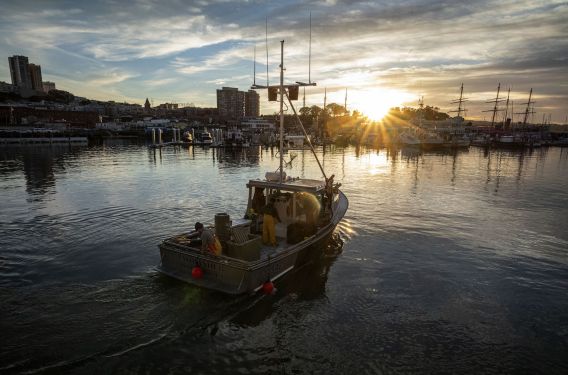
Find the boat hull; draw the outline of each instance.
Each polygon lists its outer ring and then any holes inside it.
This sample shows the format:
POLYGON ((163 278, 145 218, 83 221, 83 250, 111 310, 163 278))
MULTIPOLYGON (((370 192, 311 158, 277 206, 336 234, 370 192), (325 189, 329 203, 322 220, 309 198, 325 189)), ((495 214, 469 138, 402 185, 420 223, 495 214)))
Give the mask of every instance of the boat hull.
POLYGON ((346 212, 348 205, 347 197, 340 193, 330 222, 319 230, 316 234, 297 244, 290 246, 285 250, 269 258, 253 262, 249 262, 224 256, 218 256, 200 252, 194 248, 189 248, 165 241, 159 245, 161 258, 161 263, 157 270, 169 276, 194 285, 234 295, 246 293, 252 293, 260 289, 267 280, 274 281, 292 270, 297 269, 318 259, 322 254, 325 247, 337 225, 346 212), (197 264, 203 271, 203 277, 197 279, 192 277, 192 270, 197 264))

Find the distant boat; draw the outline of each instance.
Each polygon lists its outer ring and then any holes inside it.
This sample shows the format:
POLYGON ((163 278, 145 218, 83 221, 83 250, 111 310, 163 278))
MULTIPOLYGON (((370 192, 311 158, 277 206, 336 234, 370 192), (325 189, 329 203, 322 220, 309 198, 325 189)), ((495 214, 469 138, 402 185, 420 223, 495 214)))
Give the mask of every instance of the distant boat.
POLYGON ((286 135, 284 138, 284 145, 285 149, 303 149, 308 147, 304 145, 305 136, 303 135, 286 135))
POLYGON ((486 135, 481 134, 476 136, 471 140, 471 145, 476 146, 482 147, 486 147, 490 146, 491 142, 490 138, 486 135))
POLYGON ((403 146, 416 146, 420 147, 421 143, 420 139, 414 134, 408 131, 403 131, 405 132, 400 133, 398 137, 398 143, 403 146))
POLYGON ((468 137, 464 136, 458 137, 460 136, 454 136, 456 137, 451 137, 448 140, 444 141, 444 147, 451 148, 466 148, 470 146, 471 145, 471 141, 468 137))
POLYGON ((187 144, 192 144, 193 142, 193 134, 189 131, 185 131, 183 134, 182 141, 187 144))
POLYGON ((250 147, 250 143, 245 137, 241 129, 235 128, 227 130, 226 135, 223 141, 224 148, 246 148, 250 147))
POLYGON ((419 136, 420 142, 420 144, 422 148, 427 149, 439 148, 444 147, 444 139, 437 135, 436 133, 432 132, 424 132, 419 136))
POLYGON ((210 146, 212 145, 213 141, 211 134, 211 133, 206 130, 203 131, 199 133, 197 133, 195 139, 193 140, 193 144, 197 145, 210 146))

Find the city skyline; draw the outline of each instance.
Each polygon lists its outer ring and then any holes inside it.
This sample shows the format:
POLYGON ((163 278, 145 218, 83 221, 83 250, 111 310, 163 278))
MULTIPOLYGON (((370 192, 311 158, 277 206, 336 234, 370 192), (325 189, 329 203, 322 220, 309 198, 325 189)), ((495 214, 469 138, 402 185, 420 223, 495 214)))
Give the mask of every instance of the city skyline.
MULTIPOLYGON (((444 112, 453 109, 451 101, 459 96, 459 87, 463 81, 469 117, 481 119, 490 105, 484 102, 494 98, 499 82, 505 90, 510 86, 515 106, 527 101, 529 89, 534 89, 537 115, 552 114, 552 121, 563 122, 566 115, 568 98, 567 82, 568 28, 565 24, 568 6, 561 1, 533 2, 505 1, 455 2, 449 7, 433 1, 383 3, 328 1, 311 3, 287 2, 258 4, 199 1, 194 3, 140 1, 131 5, 110 1, 92 3, 56 1, 42 4, 24 1, 3 5, 0 30, 6 36, 0 40, 0 81, 11 81, 7 57, 22 54, 41 66, 44 80, 56 82, 59 88, 93 99, 124 101, 143 104, 147 96, 158 102, 193 103, 198 106, 215 107, 216 90, 228 85, 247 92, 253 81, 253 52, 256 45, 256 83, 266 83, 265 23, 268 18, 268 47, 270 80, 273 85, 278 80, 279 40, 286 39, 285 54, 287 82, 308 79, 309 15, 311 11, 312 38, 311 77, 319 86, 306 90, 306 105, 322 106, 325 88, 328 102, 344 103, 345 89, 348 89, 348 109, 356 109, 374 118, 386 107, 405 105, 416 106, 419 96, 425 96, 425 104, 440 107, 444 112)), ((277 110, 260 91, 261 113, 269 114, 277 110)))

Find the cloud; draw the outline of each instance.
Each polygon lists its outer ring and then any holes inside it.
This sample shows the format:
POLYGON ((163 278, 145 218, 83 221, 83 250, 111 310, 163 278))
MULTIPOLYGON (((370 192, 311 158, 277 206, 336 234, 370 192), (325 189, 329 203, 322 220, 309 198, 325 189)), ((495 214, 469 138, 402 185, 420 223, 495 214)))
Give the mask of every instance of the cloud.
POLYGON ((120 71, 115 69, 108 71, 104 72, 93 78, 87 80, 87 84, 94 86, 104 86, 115 85, 122 82, 132 78, 136 77, 137 75, 126 72, 120 71))
POLYGON ((80 89, 87 94, 94 89, 125 97, 147 96, 176 97, 188 96, 184 101, 210 100, 213 107, 215 88, 221 85, 236 86, 251 82, 253 46, 257 46, 257 80, 264 80, 266 72, 265 23, 268 18, 269 65, 270 82, 277 80, 280 57, 280 40, 285 40, 286 81, 307 80, 309 73, 319 86, 309 89, 308 98, 321 105, 324 87, 340 93, 346 85, 351 90, 367 90, 374 87, 404 91, 416 97, 423 95, 435 105, 448 108, 463 82, 474 101, 468 103, 479 116, 483 108, 482 98, 494 91, 498 82, 512 87, 519 98, 533 86, 543 107, 560 115, 562 102, 568 99, 566 59, 568 55, 568 6, 565 1, 492 0, 440 2, 436 0, 364 1, 344 0, 304 3, 297 1, 266 2, 198 1, 193 2, 144 0, 133 3, 111 0, 103 2, 74 2, 72 8, 59 1, 44 3, 21 0, 4 4, 0 19, 0 51, 5 61, 10 54, 28 54, 39 62, 48 74, 67 78, 69 82, 79 82, 81 77, 87 77, 80 89), (311 72, 308 71, 309 12, 311 12, 312 40, 311 72))
POLYGON ((161 78, 163 79, 159 79, 145 80, 144 83, 145 85, 154 86, 159 86, 168 85, 176 82, 176 78, 161 78))

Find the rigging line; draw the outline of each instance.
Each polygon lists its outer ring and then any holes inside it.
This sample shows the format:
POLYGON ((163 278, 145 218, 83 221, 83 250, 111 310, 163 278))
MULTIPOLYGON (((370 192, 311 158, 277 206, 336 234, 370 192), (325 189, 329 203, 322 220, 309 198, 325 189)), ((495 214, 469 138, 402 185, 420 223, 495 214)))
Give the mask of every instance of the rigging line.
POLYGON ((309 137, 300 119, 292 102, 289 97, 288 92, 284 89, 284 93, 294 113, 296 119, 301 128, 313 154, 325 179, 327 182, 327 177, 324 170, 322 165, 317 155, 309 137))

